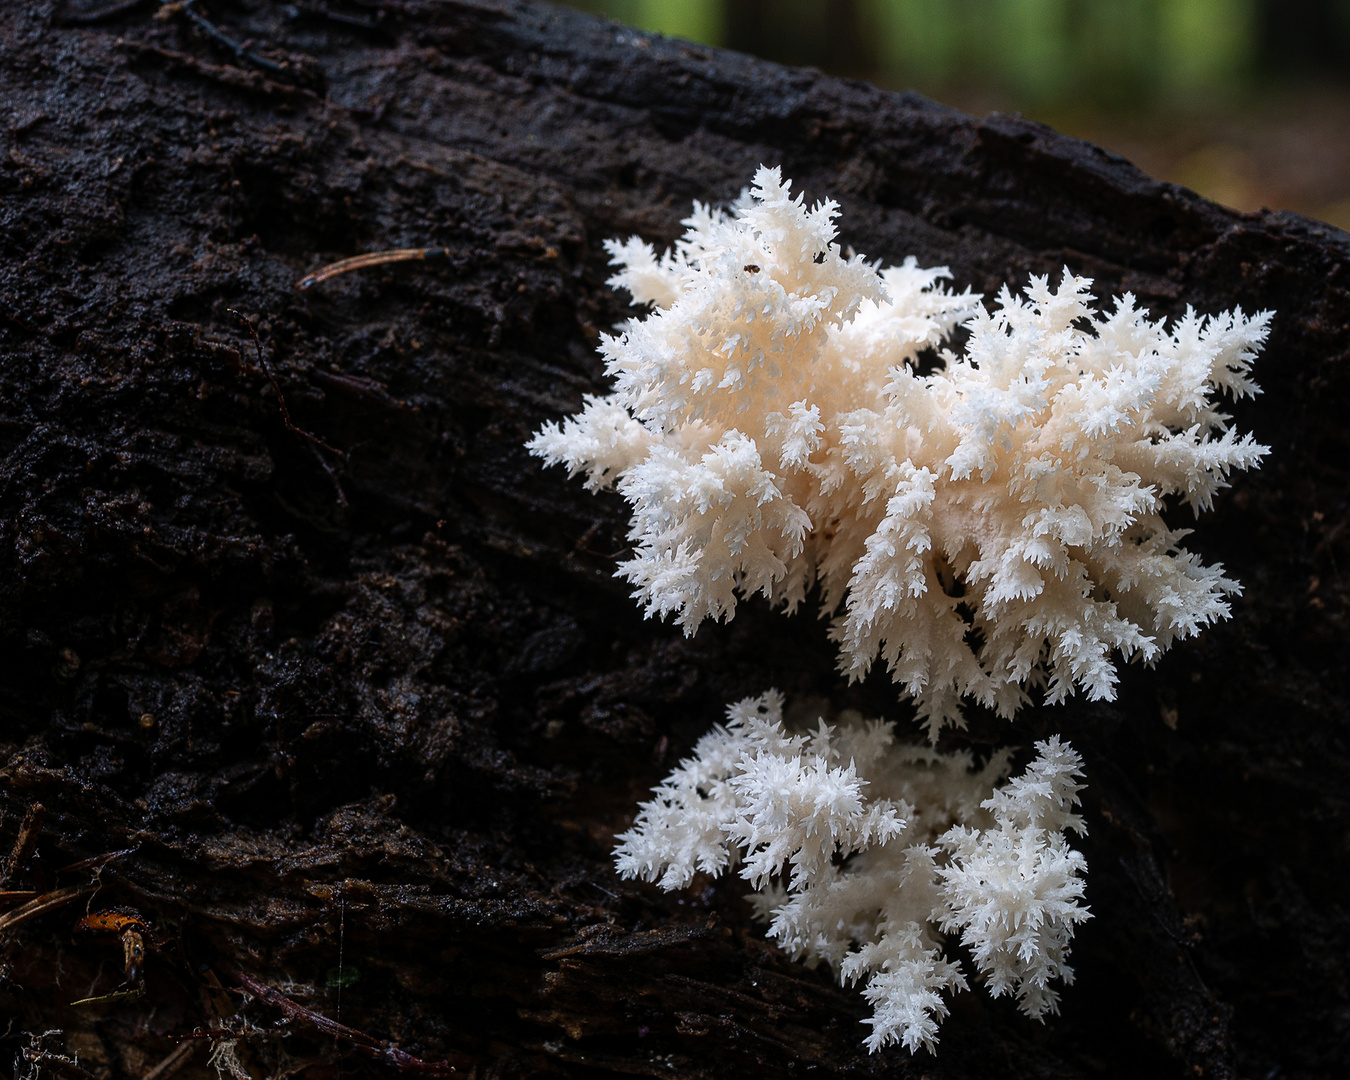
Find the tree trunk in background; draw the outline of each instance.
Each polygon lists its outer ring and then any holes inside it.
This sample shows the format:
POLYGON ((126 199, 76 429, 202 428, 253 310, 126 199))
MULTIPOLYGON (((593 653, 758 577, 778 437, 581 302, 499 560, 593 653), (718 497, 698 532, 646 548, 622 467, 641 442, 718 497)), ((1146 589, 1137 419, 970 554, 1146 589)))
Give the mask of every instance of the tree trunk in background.
POLYGON ((486 1076, 1331 1077, 1350 1057, 1346 608, 1350 238, 1292 215, 1237 215, 1143 176, 1122 160, 1015 118, 972 119, 922 100, 635 33, 547 5, 363 0, 285 5, 220 1, 187 9, 139 4, 79 23, 92 5, 8 4, 0 13, 0 79, 6 151, 0 162, 0 671, 0 858, 40 803, 3 888, 11 912, 32 892, 99 884, 0 931, 2 1043, 21 1076, 206 1078, 218 1068, 254 1077, 390 1075, 419 1068, 486 1076), (1012 725, 978 713, 950 744, 985 749, 1062 731, 1086 757, 1090 923, 1079 933, 1062 1015, 1041 1026, 978 989, 955 996, 937 1056, 862 1051, 864 1001, 766 944, 733 878, 669 895, 615 878, 609 850, 642 796, 736 698, 773 687, 909 722, 886 677, 844 686, 820 620, 746 604, 730 626, 705 626, 693 639, 641 617, 612 572, 625 547, 626 509, 526 457, 524 439, 605 386, 596 339, 629 312, 606 284, 605 237, 675 238, 692 199, 732 199, 761 162, 780 165, 801 191, 842 202, 841 240, 889 264, 911 254, 985 293, 1065 266, 1096 278, 1099 297, 1131 289, 1157 316, 1241 307, 1278 311, 1257 375, 1265 393, 1233 411, 1274 452, 1198 522, 1192 547, 1245 585, 1231 620, 1174 649, 1155 670, 1126 669, 1118 702, 1029 709, 1012 725), (148 924, 143 998, 70 1006, 119 985, 124 949, 115 934, 75 931, 83 914, 118 906, 148 924), (341 255, 411 245, 441 245, 450 257, 347 275, 298 295, 295 279, 341 255), (99 869, 63 867, 116 851, 99 869), (260 357, 235 310, 259 330, 260 357))
POLYGON ((1261 0, 1256 11, 1256 32, 1253 36, 1257 62, 1266 74, 1277 74, 1296 84, 1316 79, 1344 82, 1350 60, 1350 7, 1341 0, 1261 0))
POLYGON ((725 0, 726 46, 757 56, 772 56, 786 63, 817 65, 834 74, 851 75, 876 72, 879 68, 878 51, 866 31, 858 0, 725 0))

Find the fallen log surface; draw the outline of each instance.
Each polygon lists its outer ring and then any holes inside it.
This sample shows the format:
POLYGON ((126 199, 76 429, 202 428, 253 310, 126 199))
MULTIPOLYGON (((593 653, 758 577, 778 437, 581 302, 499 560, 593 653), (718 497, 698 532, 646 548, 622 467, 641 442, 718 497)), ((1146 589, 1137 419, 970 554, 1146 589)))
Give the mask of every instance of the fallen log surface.
POLYGON ((971 118, 919 98, 648 35, 546 5, 404 0, 155 4, 69 1, 0 9, 0 671, 0 856, 7 855, 0 916, 29 904, 0 937, 0 1046, 23 1076, 476 1076, 1330 1077, 1350 1059, 1350 736, 1346 651, 1350 434, 1350 236, 1288 213, 1237 214, 1143 175, 1122 159, 1015 117, 971 118), (691 201, 732 199, 760 163, 779 164, 808 196, 840 200, 842 240, 889 264, 911 254, 985 293, 1066 266, 1095 278, 1099 297, 1130 289, 1155 315, 1273 308, 1278 316, 1256 373, 1265 393, 1234 411, 1274 452, 1198 523, 1192 547, 1244 583, 1231 620, 1124 677, 1118 702, 1030 709, 1012 725, 977 713, 956 742, 981 748, 1064 732, 1087 759, 1089 902, 1061 1015, 1042 1027, 978 990, 955 997, 937 1056, 864 1052, 863 1000, 767 944, 733 879, 670 895, 614 877, 609 851, 640 799, 735 698, 774 686, 906 721, 886 678, 844 686, 820 620, 746 604, 734 623, 683 636, 641 617, 612 573, 626 546, 624 505, 543 470, 521 448, 529 433, 605 385, 595 341, 630 311, 606 284, 605 237, 675 238, 691 201), (362 251, 430 245, 446 257, 356 271, 297 294, 297 278, 362 251), (144 968, 128 982, 117 937, 73 931, 85 912, 118 906, 144 931, 144 968))

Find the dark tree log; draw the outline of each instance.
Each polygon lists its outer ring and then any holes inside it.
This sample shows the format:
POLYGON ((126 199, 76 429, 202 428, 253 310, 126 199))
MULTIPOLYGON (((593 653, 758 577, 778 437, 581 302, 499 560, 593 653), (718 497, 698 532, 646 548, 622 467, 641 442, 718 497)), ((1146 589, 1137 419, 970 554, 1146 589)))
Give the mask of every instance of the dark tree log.
POLYGON ((1350 1059, 1350 831, 1346 656, 1350 237, 1292 214, 1239 215, 1144 176, 1122 159, 1014 117, 973 119, 917 98, 653 37, 543 5, 385 0, 155 4, 6 4, 1 12, 0 305, 0 856, 15 848, 3 911, 47 897, 1 938, 0 1037, 22 1076, 208 1077, 207 1047, 255 1077, 448 1073, 485 1076, 1330 1077, 1350 1059), (981 291, 1068 266, 1096 278, 1099 296, 1131 289, 1157 315, 1233 307, 1279 312, 1257 373, 1266 393, 1235 411, 1274 453, 1199 523, 1193 546, 1245 584, 1231 620, 1178 647, 1154 670, 1128 669, 1116 704, 1030 709, 1013 726, 979 714, 958 741, 987 747, 1063 730, 1088 760, 1090 905, 1062 1015, 1042 1027, 978 990, 956 996, 937 1057, 862 1051, 864 1002, 766 944, 733 879, 668 896, 615 878, 608 853, 639 799, 735 698, 773 685, 906 720, 885 677, 846 688, 819 620, 753 605, 686 642, 673 627, 644 621, 612 574, 627 522, 618 496, 593 497, 525 455, 526 436, 603 386, 595 339, 627 312, 605 281, 604 237, 674 238, 691 199, 728 200, 763 162, 780 165, 811 196, 841 200, 843 240, 889 263, 912 253, 981 291), (149 924, 143 997, 72 1007, 68 1002, 117 990, 124 956, 115 936, 73 933, 82 914, 120 904, 149 924), (449 248, 449 259, 347 275, 300 296, 293 282, 331 258, 424 243, 449 248), (258 328, 262 361, 234 308, 258 328))

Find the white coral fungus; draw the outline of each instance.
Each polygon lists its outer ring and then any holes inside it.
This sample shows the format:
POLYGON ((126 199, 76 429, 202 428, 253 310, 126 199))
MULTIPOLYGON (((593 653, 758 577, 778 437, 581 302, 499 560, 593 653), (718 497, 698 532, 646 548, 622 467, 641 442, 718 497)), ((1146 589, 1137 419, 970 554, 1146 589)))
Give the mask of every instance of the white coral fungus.
POLYGON ((1035 744, 1038 755, 1022 774, 1000 787, 1010 756, 1003 750, 977 770, 969 753, 940 754, 929 747, 895 744, 891 725, 846 714, 805 734, 789 734, 783 726, 782 695, 772 692, 731 706, 727 725, 715 727, 643 805, 632 829, 618 837, 615 862, 621 875, 657 881, 667 890, 685 887, 697 870, 715 875, 732 866, 760 892, 753 898, 772 938, 795 959, 829 963, 843 983, 866 982, 862 993, 875 1010, 866 1044, 872 1052, 893 1042, 934 1050, 939 1023, 949 1011, 940 993, 967 987, 960 967, 942 956, 941 933, 957 933, 992 995, 1013 994, 1023 1012, 1037 1019, 1058 1010, 1052 980, 1073 981, 1066 955, 1075 926, 1090 917, 1082 899, 1086 860, 1066 843, 1065 831, 1086 832, 1077 813, 1081 759, 1057 737, 1035 744))
POLYGON ((1055 703, 1079 687, 1093 700, 1114 697, 1113 650, 1150 662, 1172 643, 1227 615, 1238 584, 1178 545, 1188 530, 1170 528, 1160 515, 1169 497, 1206 510, 1232 470, 1255 466, 1268 449, 1234 433, 1214 397, 1256 393, 1248 369, 1267 334, 1270 313, 1186 314, 1169 328, 1150 319, 1128 293, 1098 316, 1088 280, 1065 273, 1058 290, 1034 276, 1024 298, 1003 289, 991 314, 968 292, 955 294, 937 284, 947 269, 920 269, 912 258, 887 270, 839 253, 833 201, 807 209, 776 170, 763 168, 729 215, 696 204, 685 236, 663 257, 636 238, 606 244, 619 271, 610 281, 656 309, 601 344, 614 392, 586 400, 581 414, 543 429, 529 444, 532 453, 586 475, 589 489, 615 485, 633 507, 634 557, 619 567, 650 615, 675 613, 688 634, 706 617, 730 619, 739 596, 760 593, 791 611, 818 582, 845 672, 857 679, 881 656, 933 732, 959 722, 962 695, 1010 717, 1036 685, 1055 703), (919 352, 942 342, 960 322, 971 330, 966 352, 927 377, 913 370, 919 352))

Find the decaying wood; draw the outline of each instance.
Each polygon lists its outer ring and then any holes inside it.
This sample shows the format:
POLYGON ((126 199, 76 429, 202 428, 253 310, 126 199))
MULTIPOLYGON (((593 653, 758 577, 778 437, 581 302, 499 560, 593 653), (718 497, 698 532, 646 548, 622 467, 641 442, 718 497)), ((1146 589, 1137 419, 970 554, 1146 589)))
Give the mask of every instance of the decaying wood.
POLYGON ((190 4, 229 44, 169 7, 68 2, 0 7, 0 237, 0 657, 0 852, 14 852, 30 805, 47 811, 0 910, 0 1040, 28 1075, 213 1077, 205 1055, 178 1049, 195 1032, 237 1034, 227 1064, 254 1077, 393 1075, 413 1059, 486 1076, 1327 1077, 1350 1058, 1346 604, 1350 238, 1290 214, 1237 215, 1141 175, 1123 160, 1014 117, 970 118, 917 98, 652 37, 543 5, 380 0, 190 4), (596 336, 629 313, 605 283, 605 237, 674 238, 692 200, 731 199, 761 162, 780 165, 810 196, 840 199, 842 239, 875 258, 950 265, 957 284, 985 291, 1066 265, 1097 278, 1099 296, 1130 289, 1157 314, 1273 307, 1279 314, 1257 373, 1265 394, 1234 411, 1274 452, 1260 472, 1241 477, 1187 543, 1245 584, 1232 620, 1125 677, 1118 703, 1030 710, 1013 726, 977 714, 959 740, 981 749, 1063 730, 1087 759, 1091 922, 1080 933, 1062 1015, 1042 1027, 977 991, 956 996, 937 1057, 864 1053, 861 998, 767 945, 732 880, 668 896, 614 877, 608 852, 641 797, 735 698, 770 687, 905 720, 887 680, 844 686, 820 621, 745 605, 735 622, 689 639, 641 617, 611 574, 626 545, 624 506, 541 469, 521 449, 530 432, 604 386, 596 336), (141 998, 71 1009, 61 1003, 113 993, 123 973, 114 946, 72 934, 83 904, 17 915, 97 876, 99 905, 131 905, 153 923, 141 998), (362 269, 296 292, 295 281, 342 257, 410 246, 444 249, 445 258, 362 269), (369 1040, 370 1057, 271 1006, 280 999, 369 1040), (251 343, 233 308, 256 326, 276 382, 248 361, 251 343))

